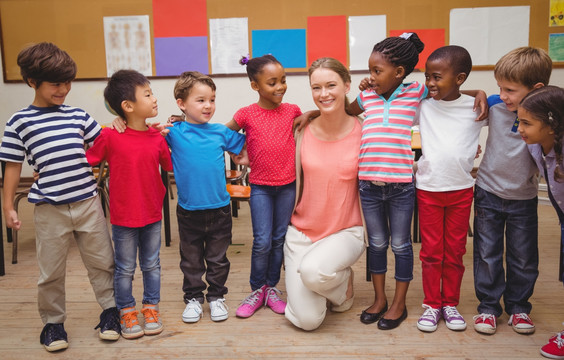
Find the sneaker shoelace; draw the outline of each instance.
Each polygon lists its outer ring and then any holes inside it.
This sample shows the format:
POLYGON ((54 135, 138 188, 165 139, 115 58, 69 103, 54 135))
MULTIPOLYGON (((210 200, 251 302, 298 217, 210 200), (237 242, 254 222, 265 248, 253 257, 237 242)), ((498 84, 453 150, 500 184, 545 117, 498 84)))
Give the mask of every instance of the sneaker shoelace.
POLYGON ((159 319, 159 311, 154 308, 150 308, 146 307, 141 310, 145 320, 145 323, 158 323, 159 319))
POLYGON ((219 299, 218 298, 215 302, 216 306, 221 309, 225 311, 229 310, 228 309, 227 305, 225 303, 225 299, 223 298, 219 299))
POLYGON ((267 291, 265 299, 265 304, 266 304, 268 300, 269 300, 274 303, 281 301, 283 301, 282 300, 279 295, 280 293, 281 295, 281 291, 274 287, 269 287, 271 288, 267 288, 267 291))
POLYGON ((96 329, 100 328, 101 332, 108 330, 114 330, 120 328, 119 321, 119 314, 118 309, 114 307, 104 310, 100 316, 100 323, 94 328, 96 329))
POLYGON ((447 317, 450 319, 455 318, 459 318, 461 319, 462 317, 458 311, 457 311, 456 307, 452 306, 445 306, 444 309, 445 312, 447 317))
POLYGON ((519 320, 523 320, 525 322, 530 324, 532 322, 529 316, 525 313, 516 313, 518 314, 513 314, 513 322, 518 323, 519 323, 519 320))
POLYGON ((436 309, 429 307, 428 306, 420 318, 420 320, 427 320, 433 322, 434 322, 437 320, 440 309, 436 309))
POLYGON ((126 328, 130 328, 138 324, 137 313, 139 312, 135 311, 130 311, 132 312, 125 313, 122 317, 122 318, 125 323, 126 328))
POLYGON ((261 288, 254 291, 242 301, 241 305, 242 305, 246 304, 251 306, 255 306, 258 301, 263 290, 261 288))
POLYGON ((561 332, 556 334, 556 336, 552 339, 554 339, 554 343, 556 344, 558 348, 560 348, 564 347, 564 331, 561 332))
POLYGON ((47 324, 43 329, 40 335, 40 341, 43 345, 47 339, 56 341, 57 340, 62 340, 67 341, 67 335, 64 329, 64 324, 47 324))

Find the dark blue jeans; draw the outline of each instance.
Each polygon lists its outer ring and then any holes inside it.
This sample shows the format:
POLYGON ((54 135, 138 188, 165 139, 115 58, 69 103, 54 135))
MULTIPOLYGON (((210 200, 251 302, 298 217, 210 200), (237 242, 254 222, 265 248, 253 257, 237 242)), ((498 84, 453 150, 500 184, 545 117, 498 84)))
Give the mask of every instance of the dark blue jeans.
POLYGON ((296 191, 294 182, 281 186, 270 186, 251 184, 251 190, 250 205, 254 240, 252 249, 250 283, 252 291, 257 290, 266 284, 270 288, 276 286, 280 280, 282 263, 284 255, 283 250, 286 233, 293 210, 296 191))
POLYGON ((503 312, 499 301, 503 295, 505 311, 509 314, 522 313, 530 313, 532 306, 529 300, 533 293, 535 283, 538 276, 538 232, 537 197, 529 200, 505 200, 476 186, 474 197, 474 278, 475 292, 479 301, 478 312, 492 314, 499 317, 503 312), (507 275, 503 266, 504 244, 504 234, 505 236, 507 275))
POLYGON ((394 183, 378 186, 369 181, 359 180, 360 197, 366 225, 369 242, 368 255, 368 263, 369 271, 374 274, 383 274, 387 272, 387 250, 391 241, 391 245, 395 258, 395 280, 407 282, 413 280, 413 252, 411 238, 411 224, 414 206, 415 190, 413 183, 394 183))
POLYGON ((194 298, 202 304, 204 299, 203 291, 207 289, 206 300, 210 302, 224 297, 228 290, 225 284, 228 277, 230 266, 226 253, 232 239, 232 222, 230 205, 216 209, 188 211, 177 205, 177 213, 180 241, 180 267, 184 276, 183 287, 185 303, 194 298), (207 285, 201 278, 205 274, 207 285))

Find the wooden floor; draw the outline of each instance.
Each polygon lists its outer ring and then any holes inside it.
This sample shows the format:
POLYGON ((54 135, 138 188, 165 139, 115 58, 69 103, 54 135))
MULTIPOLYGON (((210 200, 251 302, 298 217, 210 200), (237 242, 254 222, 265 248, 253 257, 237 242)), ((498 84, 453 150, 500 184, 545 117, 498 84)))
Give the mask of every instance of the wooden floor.
MULTIPOLYGON (((306 332, 294 327, 283 317, 266 308, 260 310, 249 319, 237 319, 234 314, 239 303, 250 291, 248 282, 252 239, 248 203, 242 203, 238 219, 234 219, 233 242, 228 254, 231 264, 231 271, 227 284, 230 293, 226 296, 230 311, 230 318, 221 324, 210 321, 208 305, 204 304, 204 318, 197 324, 184 324, 180 318, 184 307, 181 288, 182 277, 179 267, 178 240, 175 210, 176 200, 171 203, 172 231, 172 246, 161 248, 162 280, 161 309, 165 330, 161 335, 133 340, 120 339, 117 343, 100 341, 94 328, 101 310, 95 300, 76 246, 72 247, 67 260, 67 308, 68 316, 65 327, 69 335, 69 349, 55 354, 47 353, 39 342, 39 335, 43 325, 37 312, 36 295, 37 270, 31 204, 22 202, 20 207, 23 229, 20 233, 18 264, 11 264, 11 245, 5 243, 6 276, 0 278, 0 359, 187 359, 307 358, 388 359, 528 359, 541 358, 539 350, 553 333, 561 330, 564 319, 564 289, 557 279, 559 240, 559 227, 555 211, 548 205, 539 206, 540 230, 540 274, 532 301, 533 305, 532 318, 537 326, 534 335, 518 335, 507 324, 508 316, 504 314, 499 320, 497 333, 492 336, 479 335, 472 329, 472 317, 476 312, 477 301, 474 295, 472 269, 472 240, 470 237, 465 257, 466 271, 462 286, 460 311, 470 326, 463 332, 450 332, 442 322, 435 333, 424 333, 416 329, 416 322, 421 313, 422 291, 420 263, 418 259, 420 244, 414 244, 415 258, 415 277, 408 294, 408 319, 397 329, 390 331, 379 331, 376 325, 365 325, 359 322, 360 313, 373 299, 372 285, 364 280, 365 256, 354 266, 356 299, 353 308, 344 314, 330 313, 320 328, 312 332, 306 332)), ((134 295, 141 304, 142 280, 139 269, 134 284, 134 295)), ((389 274, 387 290, 390 302, 393 292, 393 270, 389 274)), ((390 269, 393 269, 393 258, 390 254, 390 269)), ((283 279, 278 287, 284 291, 283 279)))

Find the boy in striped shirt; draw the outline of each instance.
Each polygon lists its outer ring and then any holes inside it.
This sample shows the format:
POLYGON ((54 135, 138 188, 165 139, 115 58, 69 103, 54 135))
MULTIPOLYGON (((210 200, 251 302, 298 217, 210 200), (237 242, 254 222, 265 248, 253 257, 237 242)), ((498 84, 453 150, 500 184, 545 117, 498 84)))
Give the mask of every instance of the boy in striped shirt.
POLYGON ((67 254, 72 240, 76 241, 98 302, 103 309, 98 326, 100 339, 117 340, 120 334, 119 314, 115 305, 113 283, 114 259, 113 250, 103 211, 97 197, 96 182, 85 156, 84 143, 91 144, 102 128, 83 110, 63 104, 76 74, 76 64, 68 54, 52 43, 40 43, 22 50, 17 61, 24 81, 35 90, 35 98, 31 105, 15 113, 7 123, 0 148, 0 160, 7 162, 4 177, 4 213, 7 226, 18 231, 22 225, 13 205, 24 158, 40 176, 30 189, 28 201, 35 204, 34 216, 37 256, 40 273, 38 283, 38 308, 44 327, 39 340, 49 352, 68 348, 67 336, 63 324, 66 318, 65 301, 65 271, 67 254))

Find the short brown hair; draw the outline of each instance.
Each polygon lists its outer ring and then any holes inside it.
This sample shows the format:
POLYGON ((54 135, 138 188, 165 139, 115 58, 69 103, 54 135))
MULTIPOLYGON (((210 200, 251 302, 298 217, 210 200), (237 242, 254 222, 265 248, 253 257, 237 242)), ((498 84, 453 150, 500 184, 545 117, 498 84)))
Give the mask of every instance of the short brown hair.
POLYGON ((37 44, 29 46, 20 52, 17 58, 17 63, 24 81, 31 87, 30 79, 38 88, 43 81, 54 83, 60 83, 69 82, 75 79, 77 71, 77 67, 75 62, 67 53, 51 43, 46 42, 42 42, 37 44))
POLYGON ((200 83, 208 86, 214 91, 216 91, 216 86, 212 79, 208 76, 196 71, 188 71, 182 73, 176 83, 174 87, 174 95, 176 99, 186 100, 191 90, 196 83, 200 83))
POLYGON ((548 85, 550 79, 552 68, 552 60, 545 50, 528 46, 514 49, 502 57, 496 64, 494 70, 494 75, 497 80, 505 80, 521 84, 531 89, 538 83, 548 85))

